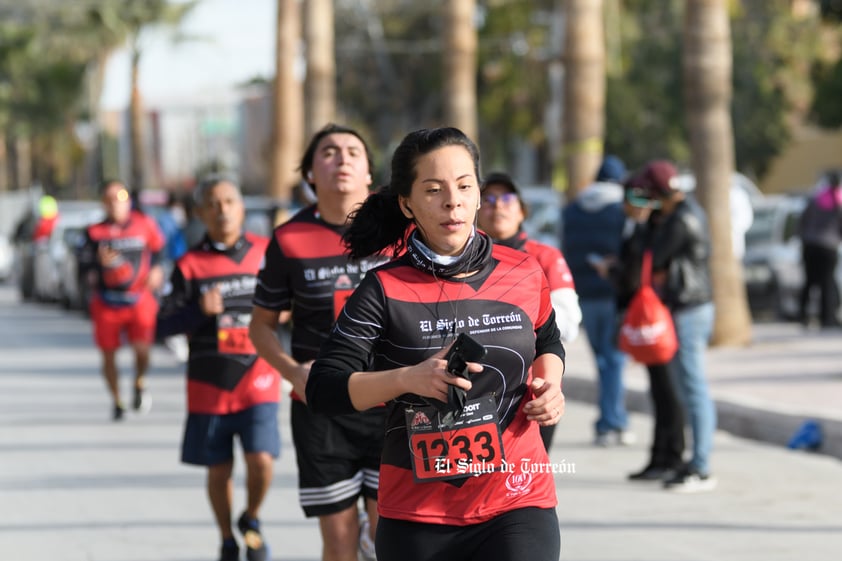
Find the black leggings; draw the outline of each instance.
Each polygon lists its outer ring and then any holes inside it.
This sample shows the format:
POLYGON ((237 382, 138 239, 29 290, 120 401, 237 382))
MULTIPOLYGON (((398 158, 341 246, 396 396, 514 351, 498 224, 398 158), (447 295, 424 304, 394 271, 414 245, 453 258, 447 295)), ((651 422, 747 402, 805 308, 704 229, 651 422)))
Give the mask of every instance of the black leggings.
POLYGON ((819 318, 823 326, 832 326, 838 322, 837 316, 839 304, 839 296, 834 274, 838 259, 838 254, 836 249, 827 248, 813 244, 805 243, 803 247, 803 261, 805 273, 805 282, 800 295, 800 319, 805 323, 809 318, 808 305, 810 300, 811 292, 814 287, 820 291, 820 299, 819 318))
POLYGON ((685 447, 684 432, 684 414, 668 365, 664 364, 647 366, 650 384, 649 388, 654 412, 653 438, 649 466, 671 469, 676 469, 682 466, 682 455, 685 447))
POLYGON ((378 520, 376 539, 376 554, 379 561, 558 561, 560 554, 560 536, 558 520, 555 509, 523 508, 507 512, 483 523, 465 526, 431 524, 384 518, 378 520))

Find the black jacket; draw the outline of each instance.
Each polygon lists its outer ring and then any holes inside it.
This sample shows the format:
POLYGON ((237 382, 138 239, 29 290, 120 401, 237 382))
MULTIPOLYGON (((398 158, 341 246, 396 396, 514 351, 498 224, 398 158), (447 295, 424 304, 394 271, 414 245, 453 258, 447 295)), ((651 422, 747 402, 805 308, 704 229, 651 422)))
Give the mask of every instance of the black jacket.
POLYGON ((674 212, 667 216, 653 217, 657 221, 652 233, 653 271, 667 271, 667 281, 662 293, 665 303, 674 310, 706 303, 712 301, 712 290, 709 270, 710 238, 706 215, 695 199, 689 197, 678 204, 674 212))
POLYGON ((624 239, 617 267, 611 273, 618 290, 618 306, 624 310, 639 287, 642 254, 645 249, 651 249, 653 256, 653 274, 666 271, 667 275, 665 285, 655 287, 665 304, 674 310, 706 303, 713 300, 709 270, 710 240, 706 216, 696 201, 689 197, 677 205, 674 212, 666 216, 656 212, 646 224, 636 225, 633 232, 624 239))

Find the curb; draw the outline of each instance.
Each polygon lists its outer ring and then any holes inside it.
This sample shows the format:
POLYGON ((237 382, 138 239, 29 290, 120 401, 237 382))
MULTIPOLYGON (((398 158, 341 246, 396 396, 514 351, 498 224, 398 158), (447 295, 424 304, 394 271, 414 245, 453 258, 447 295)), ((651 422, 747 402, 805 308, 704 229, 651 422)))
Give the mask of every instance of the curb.
MULTIPOLYGON (((815 452, 842 460, 842 421, 825 417, 812 415, 802 412, 771 408, 766 403, 754 402, 745 399, 714 395, 717 413, 717 429, 725 431, 737 436, 776 445, 782 447, 787 447, 788 442, 807 420, 813 420, 820 424, 822 431, 822 445, 815 452)), ((596 380, 569 372, 564 375, 563 389, 566 398, 592 404, 597 404, 598 386, 596 380)), ((629 411, 643 413, 651 415, 652 411, 647 388, 640 388, 638 383, 633 385, 626 380, 626 406, 629 411)))

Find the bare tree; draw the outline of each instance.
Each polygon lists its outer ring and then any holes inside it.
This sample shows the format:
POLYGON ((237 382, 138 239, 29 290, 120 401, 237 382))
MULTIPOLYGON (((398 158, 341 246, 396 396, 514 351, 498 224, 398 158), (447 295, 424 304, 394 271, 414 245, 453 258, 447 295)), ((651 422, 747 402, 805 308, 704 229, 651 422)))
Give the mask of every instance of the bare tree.
POLYGON ((443 4, 443 21, 444 25, 443 50, 444 74, 444 115, 446 124, 460 129, 471 139, 478 143, 476 79, 478 38, 474 20, 476 8, 476 0, 446 0, 443 4))
POLYGON ((334 17, 333 0, 309 0, 304 3, 304 33, 306 49, 306 72, 305 89, 307 102, 306 109, 305 137, 309 137, 326 124, 335 120, 336 116, 336 65, 334 49, 334 17))
POLYGON ((298 176, 296 171, 303 144, 304 116, 302 83, 295 71, 301 37, 301 15, 298 0, 278 0, 277 7, 276 60, 276 73, 273 94, 273 129, 270 154, 270 181, 267 194, 284 204, 291 202, 292 190, 297 181, 298 176))
POLYGON ((731 178, 734 167, 734 144, 730 108, 732 92, 732 51, 730 27, 726 0, 687 0, 684 24, 683 76, 686 112, 690 137, 692 166, 696 179, 696 191, 708 215, 712 240, 711 273, 716 314, 712 345, 746 345, 751 340, 751 321, 741 268, 733 254, 729 198, 731 178))
POLYGON ((605 91, 606 87, 605 46, 603 16, 603 0, 565 0, 565 67, 564 90, 565 94, 563 131, 569 198, 573 197, 592 182, 601 161, 605 122, 605 91))

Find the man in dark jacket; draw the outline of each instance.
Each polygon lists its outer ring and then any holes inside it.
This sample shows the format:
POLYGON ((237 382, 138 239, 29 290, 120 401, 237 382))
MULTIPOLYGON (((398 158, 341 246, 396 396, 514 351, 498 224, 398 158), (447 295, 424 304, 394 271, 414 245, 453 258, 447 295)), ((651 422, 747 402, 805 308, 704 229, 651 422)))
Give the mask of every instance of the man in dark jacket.
POLYGON ((617 308, 613 284, 598 273, 594 263, 599 260, 611 259, 619 253, 625 217, 622 207, 623 188, 620 184, 626 172, 623 162, 617 157, 608 155, 603 160, 594 183, 581 192, 563 211, 563 249, 577 289, 584 327, 596 362, 599 379, 599 415, 595 427, 595 443, 600 446, 615 444, 632 444, 635 435, 627 430, 628 423, 622 374, 626 356, 616 347, 617 308))

